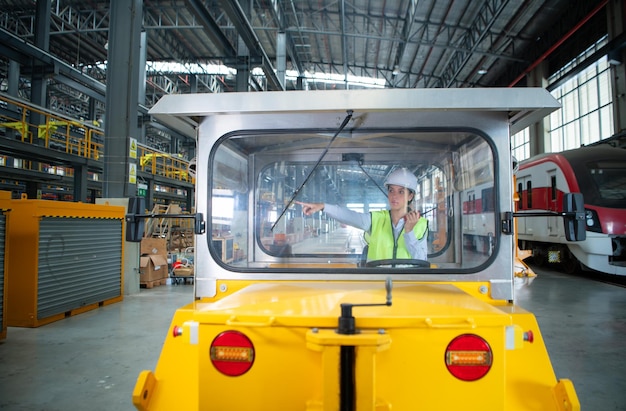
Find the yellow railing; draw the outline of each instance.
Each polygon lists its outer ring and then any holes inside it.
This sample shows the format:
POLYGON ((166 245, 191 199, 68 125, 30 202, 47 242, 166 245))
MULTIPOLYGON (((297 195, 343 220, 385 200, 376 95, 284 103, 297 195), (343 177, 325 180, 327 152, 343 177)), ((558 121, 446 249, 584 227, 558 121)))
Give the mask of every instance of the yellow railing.
MULTIPOLYGON (((0 93, 0 104, 5 110, 0 112, 0 131, 7 135, 10 130, 14 130, 15 138, 25 143, 34 144, 81 157, 99 160, 104 152, 104 133, 98 126, 61 116, 33 106, 26 102, 0 93), (35 124, 31 122, 33 118, 39 118, 40 124, 35 124), (11 111, 14 115, 10 116, 7 111, 11 111)), ((193 179, 188 174, 189 161, 139 144, 137 152, 139 160, 139 170, 178 181, 194 183, 193 179)), ((30 161, 23 161, 20 168, 30 169, 30 161)), ((73 170, 68 169, 66 175, 72 175, 73 170)), ((39 171, 51 171, 41 169, 43 165, 39 165, 39 171)))
POLYGON ((38 137, 44 140, 45 146, 54 149, 82 157, 99 160, 104 148, 104 134, 100 130, 84 126, 84 124, 74 120, 57 120, 50 117, 46 117, 46 124, 38 126, 38 137), (94 141, 94 139, 102 141, 102 143, 94 141))
POLYGON ((188 173, 189 161, 185 159, 144 146, 138 144, 139 170, 155 175, 163 176, 170 179, 175 180, 193 183, 192 177, 188 173))
POLYGON ((25 143, 39 145, 54 150, 87 158, 98 160, 102 154, 104 146, 104 135, 101 129, 83 122, 75 120, 34 107, 25 102, 0 94, 0 103, 8 110, 12 111, 16 116, 11 116, 6 113, 0 112, 0 129, 4 129, 5 134, 10 130, 15 130, 16 138, 25 143), (36 124, 31 122, 34 117, 40 121, 36 124))

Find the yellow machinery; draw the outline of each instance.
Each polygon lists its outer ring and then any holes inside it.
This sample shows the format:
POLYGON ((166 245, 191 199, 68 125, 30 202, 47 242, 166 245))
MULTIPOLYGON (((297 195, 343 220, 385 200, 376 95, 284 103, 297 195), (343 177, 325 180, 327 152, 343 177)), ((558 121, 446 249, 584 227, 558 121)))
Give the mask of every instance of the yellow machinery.
POLYGON ((122 300, 123 268, 124 207, 115 206, 41 200, 31 200, 24 198, 16 200, 0 200, 0 208, 10 209, 11 224, 7 226, 6 241, 8 246, 6 272, 6 325, 18 327, 36 327, 122 300))
MULTIPOLYGON (((558 104, 544 89, 418 89, 279 92, 165 96, 150 112, 182 132, 197 131, 194 300, 174 313, 156 369, 141 371, 133 392, 133 403, 138 410, 306 410, 310 411, 455 410, 580 410, 573 382, 556 376, 534 315, 515 304, 516 255, 510 136, 558 108, 558 104), (363 239, 369 212, 388 207, 383 181, 398 166, 411 170, 417 178, 414 206, 428 218, 427 260, 408 259, 366 260, 363 239), (324 212, 306 216, 299 202, 341 205, 346 218, 339 220, 324 212)), ((577 234, 581 212, 570 197, 571 206, 563 216, 563 222, 577 234)), ((132 241, 141 237, 140 216, 127 215, 132 241)))

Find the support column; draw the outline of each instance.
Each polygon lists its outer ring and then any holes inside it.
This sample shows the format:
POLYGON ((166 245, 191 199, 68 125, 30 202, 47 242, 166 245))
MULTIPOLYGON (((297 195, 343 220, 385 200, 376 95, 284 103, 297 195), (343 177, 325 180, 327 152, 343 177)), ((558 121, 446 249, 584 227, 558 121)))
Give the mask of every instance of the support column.
MULTIPOLYGON (((176 149, 178 154, 182 151, 186 153, 187 159, 190 160, 195 157, 195 143, 192 141, 172 135, 172 139, 171 148, 173 153, 176 149)), ((190 90, 190 94, 194 94, 198 92, 198 84, 199 80, 197 75, 193 73, 189 75, 188 79, 190 90)))
MULTIPOLYGON (((9 60, 8 75, 8 86, 7 91, 10 96, 15 97, 19 97, 19 87, 20 67, 19 63, 13 60, 9 60)), ((15 138, 16 134, 16 130, 7 127, 5 133, 6 137, 11 139, 15 138)), ((20 115, 16 106, 9 104, 6 109, 13 112, 16 118, 19 118, 20 115)))
POLYGON ((136 160, 129 160, 129 137, 139 139, 140 133, 138 126, 138 96, 140 72, 146 68, 140 68, 141 56, 140 48, 142 17, 142 0, 110 0, 110 17, 107 77, 106 103, 105 140, 103 198, 116 198, 127 197, 136 195, 136 184, 129 183, 130 174, 129 170, 133 164, 136 168, 136 160))
POLYGON ((74 165, 73 169, 74 169, 73 201, 87 203, 87 197, 88 189, 87 191, 88 177, 88 170, 87 166, 83 165, 74 165))
POLYGON ((88 102, 88 119, 90 124, 94 124, 95 125, 100 123, 96 120, 98 120, 96 116, 96 101, 93 97, 89 97, 88 102))
POLYGON ((198 92, 198 82, 197 75, 193 74, 190 74, 189 77, 190 94, 194 94, 198 92))
MULTIPOLYGON (((237 70, 235 91, 240 92, 245 92, 249 91, 250 71, 250 52, 243 39, 238 35, 237 50, 237 59, 236 68, 237 70)), ((249 0, 241 0, 240 5, 248 18, 250 18, 251 12, 251 5, 249 0)))
POLYGON ((33 181, 26 181, 25 184, 25 190, 28 199, 41 199, 42 195, 41 188, 41 184, 33 181))
MULTIPOLYGON (((138 104, 146 104, 146 75, 147 53, 147 34, 144 29, 140 33, 140 46, 138 70, 138 104)), ((137 140, 143 144, 146 144, 146 131, 145 122, 142 115, 138 115, 137 130, 138 128, 137 140)))
POLYGON ((20 67, 19 63, 13 60, 9 60, 8 77, 7 93, 11 96, 15 97, 19 97, 19 87, 20 67))
MULTIPOLYGON (((535 155, 544 153, 550 150, 551 146, 548 131, 550 127, 548 116, 541 121, 529 126, 529 148, 531 157, 535 155)), ((548 84, 547 77, 547 63, 544 61, 528 74, 527 81, 528 87, 539 87, 546 88, 548 84)))
POLYGON ((238 51, 236 69, 237 69, 236 80, 236 92, 245 92, 249 91, 249 84, 250 70, 249 63, 250 59, 249 52, 247 47, 241 38, 239 38, 238 43, 238 51))
POLYGON ((190 212, 194 209, 194 190, 192 189, 187 189, 186 192, 186 209, 189 213, 190 212))
POLYGON ((303 76, 298 76, 296 82, 296 89, 299 90, 306 90, 307 88, 306 78, 303 76))
POLYGON ((147 181, 147 186, 146 195, 145 200, 146 198, 146 209, 151 211, 154 207, 154 201, 155 185, 154 180, 151 179, 147 181))
MULTIPOLYGON (((626 131, 626 46, 609 53, 609 62, 611 65, 611 75, 613 94, 614 133, 617 134, 626 131)), ((607 3, 607 22, 609 41, 624 33, 626 14, 626 0, 612 0, 607 3)))
POLYGON ((286 87, 286 33, 283 31, 279 31, 277 35, 276 51, 277 55, 276 58, 277 72, 277 76, 278 80, 285 89, 286 87))
MULTIPOLYGON (((41 50, 49 52, 49 43, 51 19, 51 0, 37 0, 36 5, 34 40, 34 45, 41 50)), ((30 101, 34 104, 44 108, 47 107, 47 97, 46 74, 49 70, 45 67, 41 65, 34 65, 31 80, 31 96, 30 101)), ((33 134, 33 144, 39 144, 38 131, 36 126, 45 123, 44 117, 38 113, 32 112, 30 115, 30 123, 35 126, 30 130, 33 134)))

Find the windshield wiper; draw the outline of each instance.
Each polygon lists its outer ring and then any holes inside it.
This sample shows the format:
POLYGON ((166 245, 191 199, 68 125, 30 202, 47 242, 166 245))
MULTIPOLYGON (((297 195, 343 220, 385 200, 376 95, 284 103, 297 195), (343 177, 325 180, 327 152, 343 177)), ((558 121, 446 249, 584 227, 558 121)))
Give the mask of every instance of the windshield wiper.
POLYGON ((374 184, 381 192, 386 198, 388 196, 388 192, 381 187, 376 180, 369 175, 369 174, 365 169, 362 164, 364 162, 360 161, 359 160, 358 165, 361 170, 374 184))
POLYGON ((336 138, 346 126, 352 117, 353 113, 353 110, 347 110, 347 114, 339 128, 329 142, 321 155, 314 166, 300 186, 295 190, 290 200, 286 205, 272 226, 270 231, 273 231, 276 225, 284 215, 286 211, 292 204, 296 197, 320 164, 323 159, 328 152, 330 147, 336 138))

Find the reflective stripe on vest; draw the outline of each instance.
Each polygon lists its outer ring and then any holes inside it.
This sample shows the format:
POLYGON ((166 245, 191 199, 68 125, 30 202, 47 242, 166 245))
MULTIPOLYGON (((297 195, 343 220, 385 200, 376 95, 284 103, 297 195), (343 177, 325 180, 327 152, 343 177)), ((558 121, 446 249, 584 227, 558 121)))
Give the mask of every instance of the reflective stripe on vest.
MULTIPOLYGON (((393 227, 389 210, 382 210, 380 211, 371 212, 372 223, 369 235, 365 235, 368 242, 368 261, 399 258, 406 259, 411 259, 412 257, 406 247, 404 236, 404 231, 402 229, 396 243, 393 233, 393 227)), ((413 232, 417 239, 421 239, 425 235, 428 226, 426 218, 420 217, 413 230, 413 232)))

